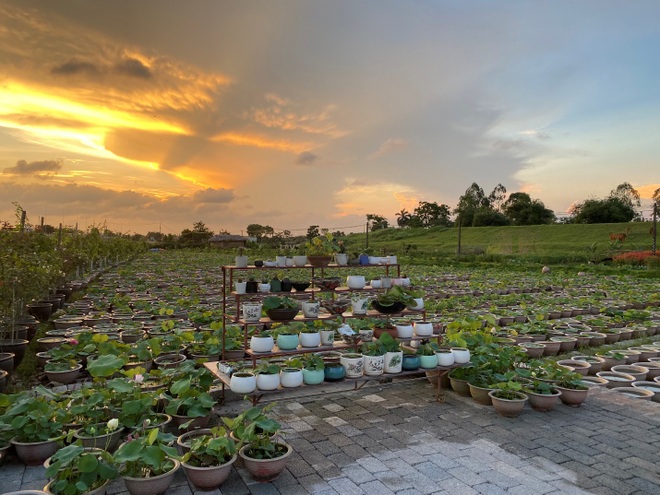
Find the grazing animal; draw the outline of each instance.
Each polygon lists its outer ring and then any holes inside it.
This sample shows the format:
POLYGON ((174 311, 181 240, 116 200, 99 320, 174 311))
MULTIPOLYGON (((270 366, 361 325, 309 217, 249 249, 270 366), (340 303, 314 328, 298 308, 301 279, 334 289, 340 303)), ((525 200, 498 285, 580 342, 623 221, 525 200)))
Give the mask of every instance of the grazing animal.
POLYGON ((610 241, 619 241, 622 243, 624 242, 628 234, 624 233, 610 233, 609 235, 610 241))

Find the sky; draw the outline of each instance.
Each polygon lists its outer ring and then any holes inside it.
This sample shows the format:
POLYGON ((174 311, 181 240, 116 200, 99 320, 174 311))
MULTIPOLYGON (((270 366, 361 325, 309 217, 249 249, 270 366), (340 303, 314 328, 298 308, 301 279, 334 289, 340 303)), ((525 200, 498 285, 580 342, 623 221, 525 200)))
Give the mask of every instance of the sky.
POLYGON ((393 223, 402 207, 411 212, 421 200, 454 206, 474 181, 488 194, 499 182, 511 193, 525 191, 562 216, 574 202, 605 197, 618 185, 628 181, 642 195, 643 211, 649 217, 651 195, 660 185, 660 71, 660 2, 653 0, 439 0, 433 1, 351 0, 112 0, 0 0, 0 220, 15 222, 15 202, 25 209, 32 223, 106 227, 123 233, 178 232, 202 220, 210 230, 241 234, 252 222, 300 235, 311 225, 348 232, 363 230, 367 214, 381 214, 393 223))

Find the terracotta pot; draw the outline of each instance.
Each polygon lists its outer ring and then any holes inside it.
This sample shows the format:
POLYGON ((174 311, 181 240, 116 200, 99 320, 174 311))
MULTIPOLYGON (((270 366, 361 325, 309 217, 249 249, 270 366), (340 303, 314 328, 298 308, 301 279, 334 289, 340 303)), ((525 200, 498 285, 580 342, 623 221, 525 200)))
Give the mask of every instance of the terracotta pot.
POLYGON ((42 465, 45 461, 59 450, 60 446, 60 440, 49 440, 38 442, 20 442, 12 438, 11 442, 14 446, 18 457, 26 466, 35 466, 42 465))
POLYGON ((518 399, 506 399, 498 397, 496 390, 493 390, 488 393, 491 398, 494 409, 503 417, 514 418, 518 416, 522 411, 527 400, 527 395, 521 392, 518 399))
POLYGON ((273 480, 285 469, 288 457, 292 454, 293 450, 291 446, 283 442, 277 443, 286 447, 286 453, 279 457, 274 459, 257 459, 249 457, 247 453, 249 449, 249 445, 242 447, 239 452, 239 455, 242 459, 247 470, 254 479, 260 482, 269 482, 273 480))
POLYGON ((490 388, 478 387, 470 383, 468 383, 470 394, 475 401, 479 404, 488 406, 492 406, 492 398, 488 393, 494 389, 490 388))
POLYGON ((79 439, 84 447, 89 448, 95 448, 104 449, 110 452, 115 450, 123 436, 124 428, 122 427, 110 433, 91 436, 85 433, 82 428, 75 431, 74 434, 74 438, 79 439))
POLYGON ((557 386, 556 388, 561 392, 560 399, 563 404, 574 407, 578 407, 586 400, 588 393, 588 389, 583 390, 566 388, 557 386))
POLYGON ((541 412, 546 412, 554 409, 562 393, 558 390, 553 394, 541 394, 529 392, 526 392, 528 396, 530 405, 534 410, 541 412))
POLYGON ((125 483, 127 489, 131 495, 160 495, 166 492, 172 483, 177 470, 180 468, 180 461, 173 459, 174 465, 173 469, 168 472, 158 476, 147 478, 137 478, 125 476, 122 477, 125 483))
POLYGON ((196 467, 182 462, 183 468, 189 480, 198 490, 207 491, 218 488, 228 477, 231 471, 232 466, 237 459, 237 455, 234 455, 231 460, 224 464, 218 466, 202 467, 196 467))

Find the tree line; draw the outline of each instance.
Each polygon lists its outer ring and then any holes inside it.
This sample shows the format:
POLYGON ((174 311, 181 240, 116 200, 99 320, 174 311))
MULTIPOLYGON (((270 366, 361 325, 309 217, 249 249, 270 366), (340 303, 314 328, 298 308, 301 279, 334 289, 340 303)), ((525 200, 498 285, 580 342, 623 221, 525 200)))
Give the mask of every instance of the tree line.
MULTIPOLYGON (((499 184, 488 194, 474 181, 459 199, 457 206, 452 210, 448 205, 423 201, 411 212, 404 208, 395 214, 397 227, 406 228, 450 227, 459 224, 466 227, 513 225, 517 226, 551 224, 558 221, 554 211, 546 207, 540 199, 534 199, 526 192, 515 192, 508 195, 505 186, 499 184), (451 214, 456 215, 452 221, 451 214)), ((570 215, 560 220, 563 223, 618 223, 643 219, 637 209, 641 207, 639 192, 626 181, 611 191, 606 198, 589 198, 573 205, 569 211, 570 215)), ((371 231, 391 227, 385 217, 377 214, 367 214, 367 220, 371 231)), ((654 205, 660 212, 660 187, 653 194, 654 205)))

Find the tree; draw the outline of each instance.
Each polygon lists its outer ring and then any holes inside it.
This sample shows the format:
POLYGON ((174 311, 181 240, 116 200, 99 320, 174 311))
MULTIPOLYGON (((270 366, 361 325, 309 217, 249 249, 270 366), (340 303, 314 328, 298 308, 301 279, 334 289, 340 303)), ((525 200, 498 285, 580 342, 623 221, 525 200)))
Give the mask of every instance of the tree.
POLYGON ((411 214, 404 208, 402 208, 397 214, 396 212, 397 221, 397 225, 402 228, 405 227, 409 226, 409 225, 411 218, 411 214))
POLYGON ((511 194, 507 200, 502 204, 502 211, 512 225, 528 225, 549 224, 554 222, 555 218, 553 211, 546 208, 542 201, 538 200, 532 200, 528 194, 523 192, 516 192, 511 194))
POLYGON ((251 237, 255 237, 258 240, 267 235, 273 235, 274 229, 268 225, 264 226, 259 224, 249 224, 246 229, 247 235, 251 237))
POLYGON ((367 214, 366 216, 368 224, 371 221, 371 225, 370 229, 372 232, 377 230, 386 229, 389 227, 389 223, 386 218, 380 215, 372 214, 367 214))
POLYGON ((602 200, 591 198, 575 205, 571 209, 573 223, 612 223, 631 222, 635 217, 636 213, 633 207, 623 200, 617 197, 611 197, 602 200))
POLYGON ((449 218, 450 214, 450 210, 448 206, 444 204, 440 205, 434 202, 425 202, 423 201, 418 204, 413 213, 413 218, 416 218, 421 227, 445 226, 449 226, 451 223, 449 218))
POLYGON ((312 225, 308 227, 306 237, 309 240, 319 236, 320 234, 319 226, 317 225, 312 225))
POLYGON ((505 202, 507 190, 500 182, 488 196, 489 207, 496 211, 501 211, 503 203, 505 202))
POLYGON ((193 230, 185 229, 180 233, 179 242, 184 245, 193 246, 205 245, 209 238, 213 236, 213 232, 208 229, 202 220, 193 224, 193 230))
POLYGON ((458 205, 454 210, 454 212, 457 216, 457 221, 459 221, 465 226, 472 226, 474 221, 474 217, 479 210, 486 210, 490 209, 490 203, 483 190, 475 181, 472 184, 459 199, 458 205))
POLYGON ((616 198, 622 201, 621 202, 634 209, 635 207, 639 208, 641 205, 640 196, 637 190, 633 188, 631 184, 627 182, 618 185, 615 189, 610 192, 609 198, 616 198))
POLYGON ((654 192, 652 196, 652 198, 657 209, 658 208, 660 211, 660 188, 657 188, 654 192))
POLYGON ((482 208, 474 214, 472 226, 478 227, 483 226, 505 226, 509 224, 507 217, 502 213, 498 211, 494 210, 490 208, 482 208))

